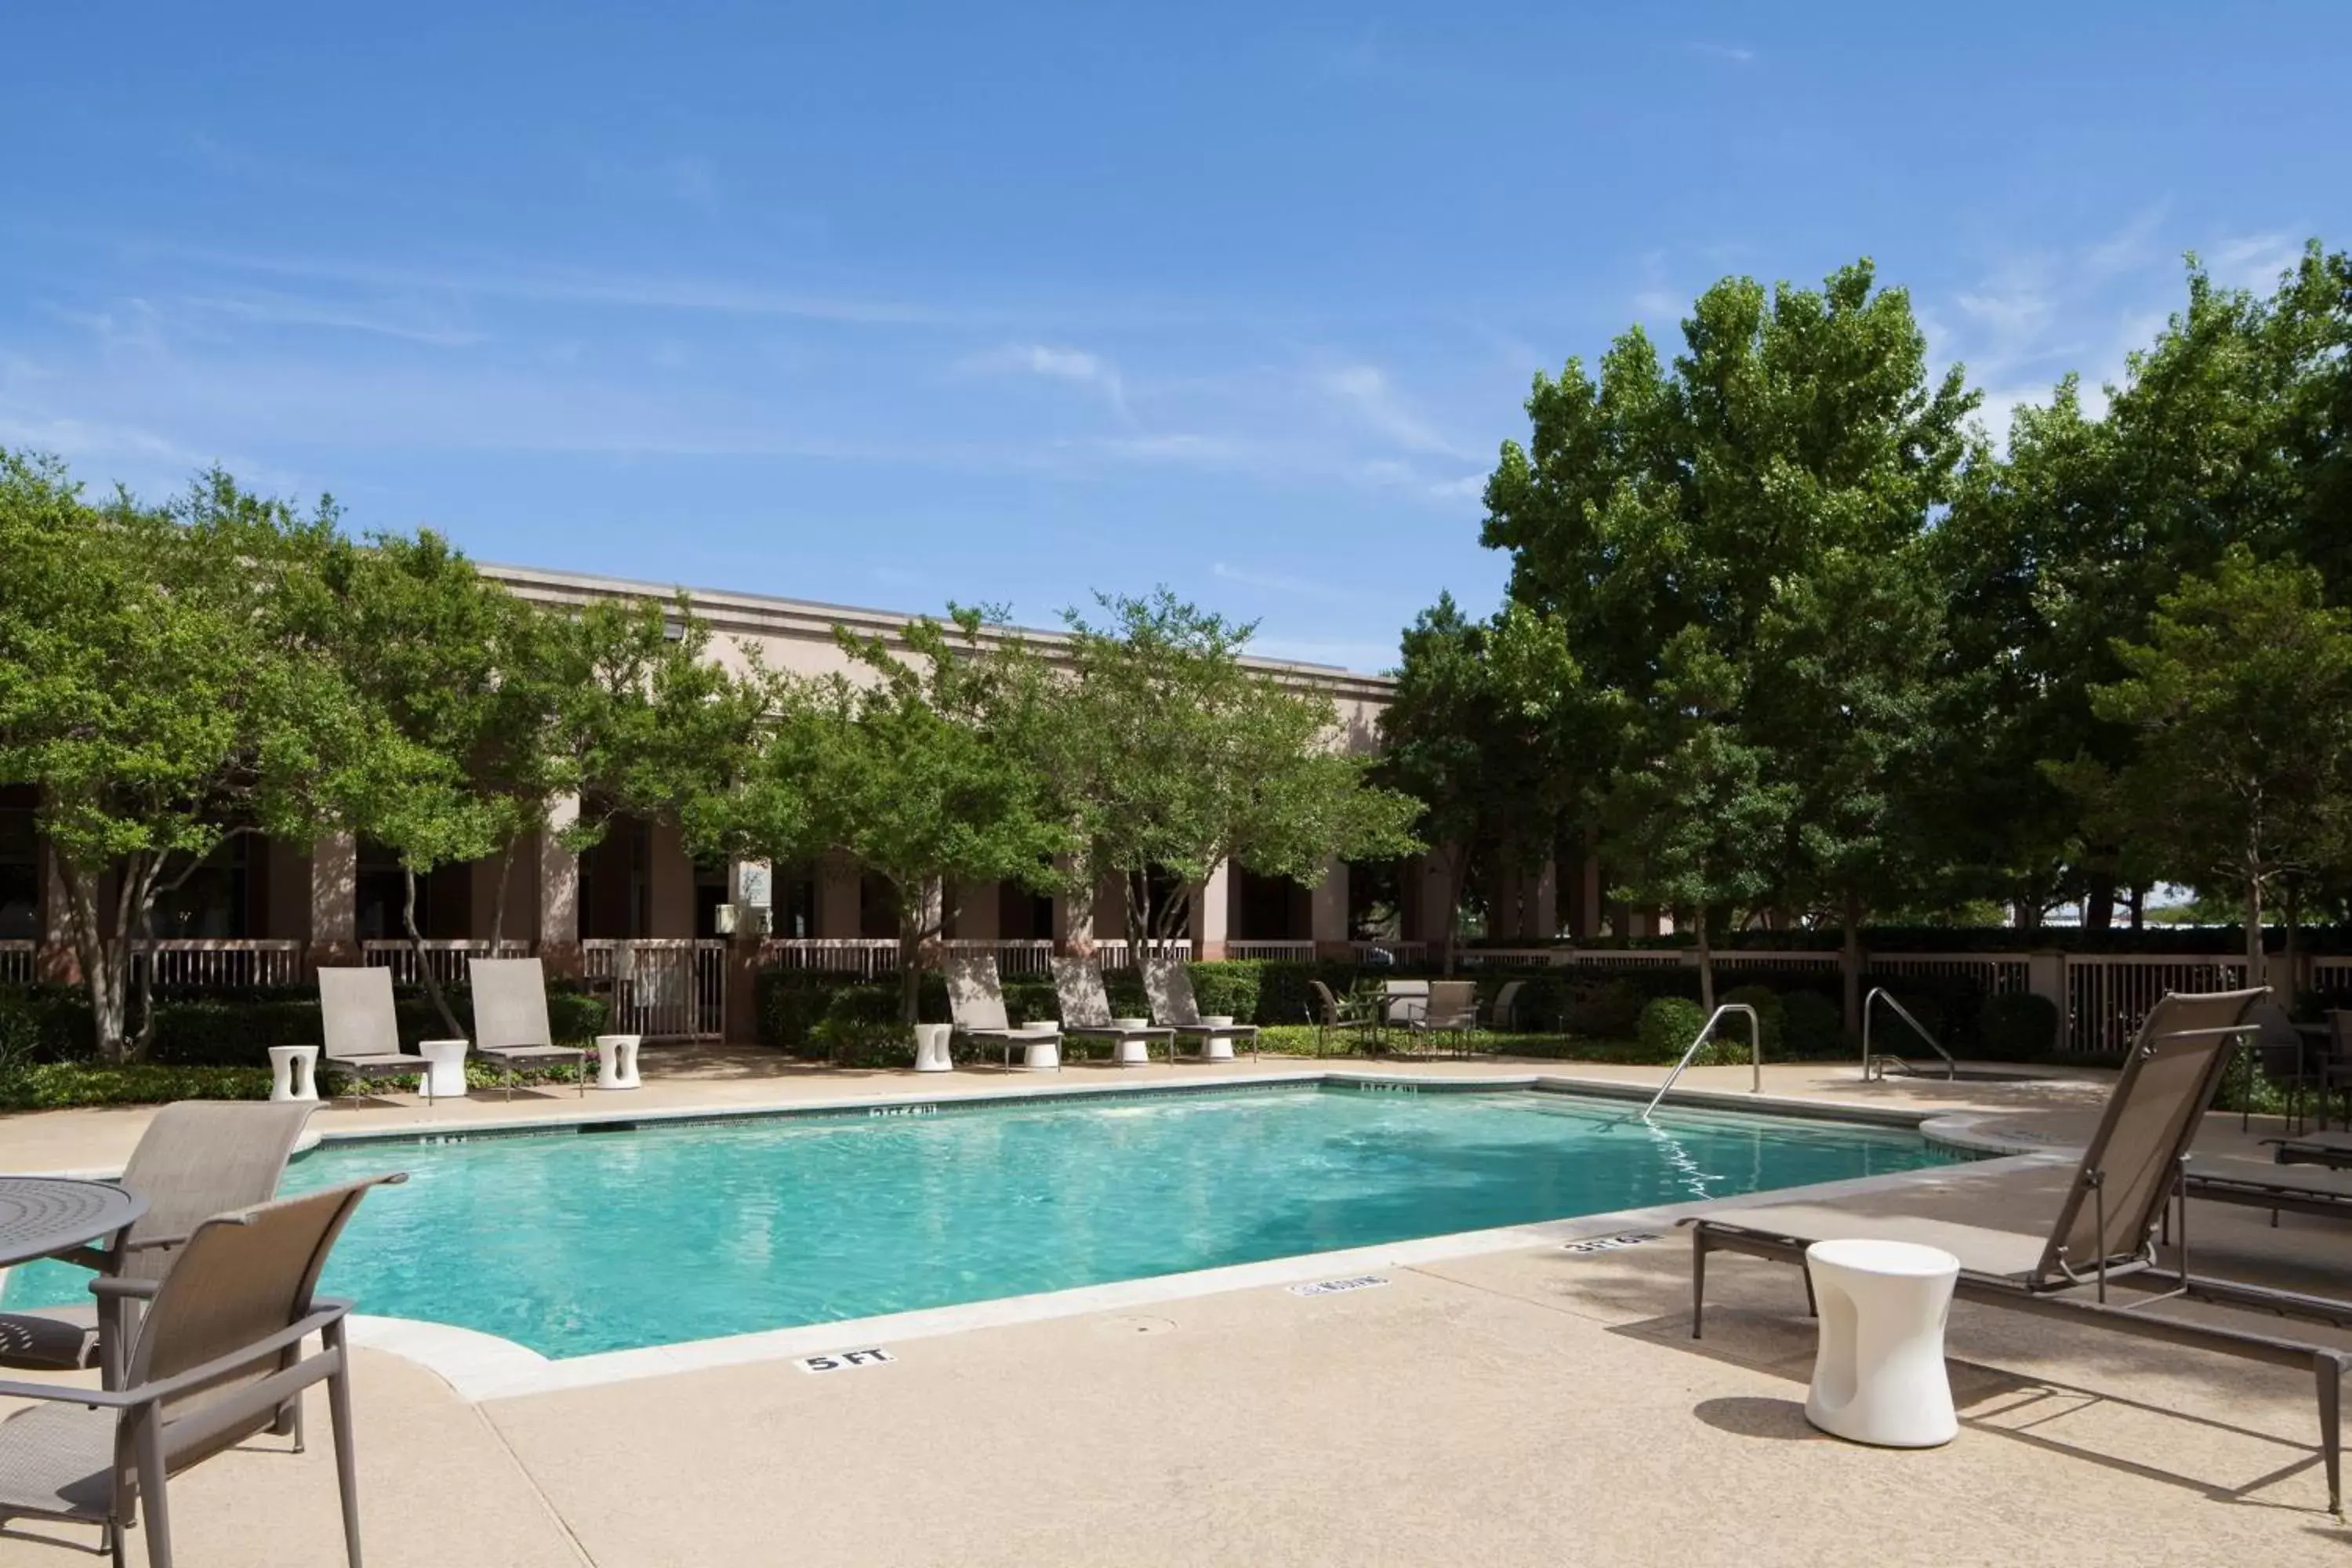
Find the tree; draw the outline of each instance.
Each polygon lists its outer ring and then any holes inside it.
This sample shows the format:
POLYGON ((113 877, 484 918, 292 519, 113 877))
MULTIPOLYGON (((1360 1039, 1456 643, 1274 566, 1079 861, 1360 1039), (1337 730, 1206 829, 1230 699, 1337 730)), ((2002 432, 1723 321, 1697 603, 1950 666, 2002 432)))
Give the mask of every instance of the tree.
POLYGON ((1201 886, 1226 861, 1262 874, 1317 884, 1331 858, 1390 858, 1421 847, 1409 830, 1421 803, 1368 780, 1372 760, 1341 752, 1338 710, 1330 699, 1244 662, 1252 628, 1202 611, 1162 590, 1148 599, 1102 597, 1108 624, 1097 626, 1069 613, 1071 679, 1057 690, 1043 736, 1045 762, 1072 845, 1064 887, 1070 895, 1087 900, 1104 878, 1116 878, 1124 890, 1124 928, 1134 951, 1180 936, 1201 886))
POLYGON ((898 911, 901 1018, 917 1022, 921 973, 931 965, 960 882, 1013 881, 1041 889, 1051 886, 1053 859, 1069 847, 1066 826, 1054 808, 1034 752, 1046 676, 1035 653, 1015 638, 985 639, 980 611, 950 607, 953 631, 927 618, 908 626, 903 658, 880 640, 836 628, 836 638, 867 678, 776 681, 764 748, 752 776, 713 810, 734 812, 720 830, 783 861, 832 850, 848 855, 889 883, 898 911))
POLYGON ((1487 489, 1484 542, 1513 552, 1512 597, 1562 618, 1570 650, 1603 700, 1625 715, 1604 814, 1633 889, 1696 910, 1704 950, 1714 908, 1829 896, 1849 931, 1877 886, 1862 874, 1895 829, 1905 727, 1921 722, 1934 606, 1915 561, 1932 518, 1950 499, 1974 398, 1958 370, 1930 378, 1924 338, 1901 289, 1879 289, 1865 260, 1833 273, 1818 290, 1727 278, 1696 300, 1670 371, 1639 327, 1611 345, 1596 384, 1572 359, 1558 381, 1538 374, 1528 401, 1530 442, 1507 442, 1487 489), (1658 815, 1715 817, 1690 825, 1645 821, 1658 815))
POLYGON ((0 777, 39 786, 38 820, 64 889, 68 929, 93 1007, 100 1057, 111 1064, 143 1053, 153 1015, 143 1004, 133 1033, 128 994, 134 943, 148 935, 154 904, 228 837, 256 831, 297 837, 308 835, 381 744, 324 652, 305 636, 300 610, 335 532, 331 502, 307 521, 281 503, 253 498, 216 469, 168 508, 142 507, 125 493, 92 505, 56 461, 0 451, 0 777))
POLYGON ((1596 773, 1579 671, 1558 618, 1509 604, 1487 622, 1472 623, 1446 593, 1404 633, 1394 695, 1380 718, 1384 753, 1377 777, 1421 803, 1415 833, 1427 843, 1444 879, 1443 972, 1453 973, 1461 904, 1475 865, 1482 856, 1501 863, 1553 853, 1562 827, 1587 806, 1596 773))
POLYGON ((2245 949, 2253 984, 2263 975, 2263 923, 2268 894, 2284 879, 2341 870, 2352 862, 2352 613, 2323 605, 2318 573, 2286 561, 2264 562, 2238 545, 2208 574, 2189 578, 2160 600, 2142 641, 2119 640, 2114 650, 2125 674, 2090 693, 2099 717, 2129 729, 2137 743, 2131 761, 2113 772, 2086 761, 2058 770, 2113 832, 2141 844, 2158 874, 2210 893, 2235 893, 2243 912, 2245 949))

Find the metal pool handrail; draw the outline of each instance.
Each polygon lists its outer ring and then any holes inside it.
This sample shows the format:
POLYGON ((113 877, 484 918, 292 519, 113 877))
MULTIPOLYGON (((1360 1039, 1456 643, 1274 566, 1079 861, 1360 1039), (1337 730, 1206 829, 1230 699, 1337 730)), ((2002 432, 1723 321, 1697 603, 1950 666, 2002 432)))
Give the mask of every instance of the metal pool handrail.
POLYGON ((1863 1057, 1865 1081, 1871 1080, 1874 1058, 1869 1044, 1873 1005, 1883 999, 1905 1021, 1909 1024, 1919 1037, 1927 1042, 1946 1065, 1948 1081, 1957 1079, 1957 1060, 1902 1005, 1885 987, 1875 987, 1866 996, 1864 1008, 1863 1057))
POLYGON ((1760 1092, 1760 1026, 1755 1010, 1750 1005, 1727 1003, 1717 1006, 1706 1020, 1664 1083, 1641 1114, 1647 1120, 1657 1105, 1673 1088, 1701 1046, 1706 1042, 1717 1022, 1728 1014, 1744 1014, 1750 1026, 1752 1081, 1751 1092, 1760 1092))

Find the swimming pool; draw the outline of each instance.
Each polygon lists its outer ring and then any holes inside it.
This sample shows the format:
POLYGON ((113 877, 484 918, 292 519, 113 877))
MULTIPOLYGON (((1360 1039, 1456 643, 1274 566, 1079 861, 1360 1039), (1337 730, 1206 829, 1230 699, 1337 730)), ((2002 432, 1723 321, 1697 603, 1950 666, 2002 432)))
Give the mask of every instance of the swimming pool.
MULTIPOLYGON (((1646 1125, 1627 1103, 1533 1091, 1433 1092, 1310 1085, 1233 1091, 1129 1094, 660 1125, 637 1130, 326 1144, 289 1169, 289 1192, 403 1168, 411 1181, 370 1195, 331 1263, 326 1285, 373 1312, 479 1329, 555 1358, 894 1312, 1914 1168, 1954 1159, 1915 1133, 1790 1119, 1675 1110, 1646 1125)), ((47 1263, 15 1271, 0 1305, 86 1300, 81 1271, 47 1263)))

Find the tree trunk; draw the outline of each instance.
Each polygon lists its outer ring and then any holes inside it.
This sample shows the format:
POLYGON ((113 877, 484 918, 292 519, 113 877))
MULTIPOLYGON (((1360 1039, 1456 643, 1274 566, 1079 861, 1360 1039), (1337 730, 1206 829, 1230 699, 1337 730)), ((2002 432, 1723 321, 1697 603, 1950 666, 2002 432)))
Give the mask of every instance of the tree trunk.
POLYGON ((1863 972, 1860 931, 1864 910, 1858 891, 1847 889, 1843 901, 1841 965, 1843 977, 1844 1025, 1848 1031, 1858 1034, 1861 1028, 1862 990, 1863 972))
POLYGON ((2145 930, 2145 903, 2147 888, 2136 886, 2129 890, 2128 904, 2130 929, 2136 932, 2145 930))
POLYGON ((1703 902, 1696 907, 1696 948, 1699 963, 1702 1009, 1711 1016, 1717 1005, 1709 913, 1706 906, 1703 902))
POLYGON ((924 931, 923 900, 907 900, 902 892, 898 954, 899 984, 899 1012, 901 1022, 910 1026, 919 1023, 924 931))
POLYGON ((464 1037, 464 1034, 446 999, 436 973, 429 960, 416 921, 417 874, 415 868, 404 863, 404 895, 403 914, 404 927, 411 942, 418 971, 429 997, 450 1038, 464 1037))
POLYGON ((2265 984, 2263 926, 2263 899, 2260 879, 2249 876, 2246 882, 2244 901, 2245 914, 2244 938, 2247 965, 2246 984, 2251 987, 2265 984))
POLYGON ((503 927, 507 906, 509 882, 520 843, 520 837, 509 841, 501 856, 499 875, 494 893, 491 925, 489 935, 491 957, 499 956, 503 940, 503 927))
POLYGON ((68 919, 77 956, 91 1002, 99 1061, 106 1065, 120 1065, 129 1057, 125 1013, 125 973, 117 957, 127 957, 128 946, 119 931, 110 937, 101 926, 95 875, 58 858, 57 867, 67 893, 68 919))
POLYGON ((1458 849, 1449 847, 1440 852, 1440 860, 1446 880, 1443 927, 1441 936, 1441 973, 1448 978, 1454 975, 1455 968, 1457 938, 1461 900, 1467 870, 1468 852, 1466 846, 1458 849))
POLYGON ((2101 871, 2087 873, 2083 905, 2083 925, 2085 930, 2104 931, 2112 928, 2116 889, 2113 875, 2101 871))

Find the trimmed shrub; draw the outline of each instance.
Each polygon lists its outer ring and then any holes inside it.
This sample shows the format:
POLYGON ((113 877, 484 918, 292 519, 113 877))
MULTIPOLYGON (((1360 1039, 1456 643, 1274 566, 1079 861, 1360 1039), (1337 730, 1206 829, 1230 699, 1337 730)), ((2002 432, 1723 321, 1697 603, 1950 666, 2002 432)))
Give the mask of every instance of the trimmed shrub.
POLYGON ((1563 1027, 1570 1035, 1594 1039, 1625 1039, 1637 1035, 1645 1007, 1643 994, 1622 977, 1570 988, 1560 1016, 1563 1027))
POLYGON ((1832 1060, 1849 1054, 1852 1048, 1844 1033, 1841 1005, 1817 992, 1807 990, 1790 993, 1781 998, 1781 1050, 1790 1060, 1832 1060))
MULTIPOLYGON (((1187 965, 1199 1010, 1203 1015, 1230 1015, 1242 1023, 1300 1023, 1306 1015, 1309 992, 1307 982, 1313 977, 1310 965, 1286 966, 1302 971, 1294 987, 1288 975, 1277 984, 1277 1002, 1295 990, 1297 1005, 1286 1016, 1276 1007, 1262 1017, 1267 969, 1275 966, 1259 961, 1221 961, 1187 965)), ((1139 995, 1142 987, 1139 975, 1134 982, 1139 995)))
POLYGON ((268 1070, 235 1067, 184 1067, 145 1063, 109 1068, 68 1062, 36 1063, 12 1074, 0 1073, 0 1110, 26 1110, 104 1105, 160 1103, 190 1099, 227 1100, 267 1100, 272 1080, 268 1070))
POLYGON ((2031 993, 2011 992, 1985 999, 1978 1053, 1987 1059, 2001 1061, 2026 1061, 2042 1058, 2055 1049, 2059 1022, 2058 1009, 2049 999, 2031 993))
POLYGON ((1638 1032, 1641 1062, 1669 1066, 1677 1061, 1705 1023, 1707 1016, 1696 1001, 1677 996, 1658 996, 1644 1005, 1639 1016, 1638 1032))
MULTIPOLYGON (((1781 1059, 1784 1033, 1783 998, 1763 985, 1745 984, 1720 994, 1719 1003, 1743 1005, 1755 1008, 1762 1058, 1768 1061, 1781 1059)), ((1750 1043, 1745 1019, 1735 1016, 1721 1019, 1703 1060, 1713 1065, 1739 1065, 1750 1060, 1750 1043)))

